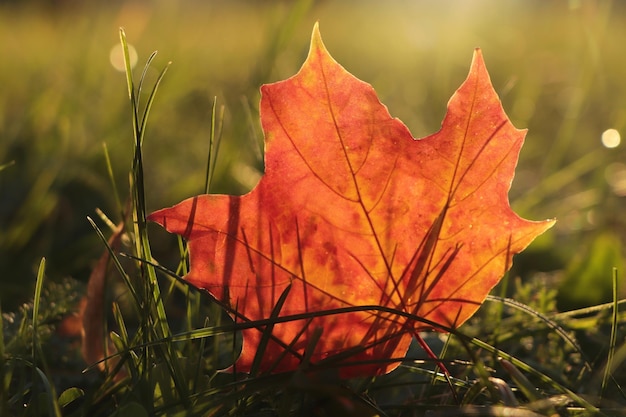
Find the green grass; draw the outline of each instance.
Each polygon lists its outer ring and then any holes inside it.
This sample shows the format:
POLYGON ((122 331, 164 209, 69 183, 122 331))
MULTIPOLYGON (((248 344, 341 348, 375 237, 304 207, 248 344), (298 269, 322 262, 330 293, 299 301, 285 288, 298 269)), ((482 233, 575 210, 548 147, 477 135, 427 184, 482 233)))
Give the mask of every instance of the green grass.
POLYGON ((0 6, 0 55, 10 58, 0 65, 0 297, 4 320, 0 335, 0 416, 9 415, 279 415, 487 415, 623 415, 626 349, 623 306, 623 203, 619 189, 625 151, 601 147, 600 134, 607 128, 626 129, 623 48, 625 8, 616 2, 474 2, 471 7, 451 2, 296 2, 236 2, 168 3, 44 8, 36 3, 0 6), (258 121, 258 86, 291 76, 303 61, 312 25, 318 19, 328 49, 349 71, 373 84, 384 103, 420 137, 439 128, 447 100, 466 75, 473 47, 481 46, 495 86, 514 125, 530 129, 511 192, 512 205, 526 218, 558 217, 559 224, 516 260, 514 269, 471 321, 450 335, 424 334, 426 341, 455 376, 447 380, 436 365, 415 345, 398 371, 374 380, 340 381, 331 370, 319 376, 301 373, 248 376, 218 372, 233 363, 241 344, 240 329, 210 298, 189 288, 174 277, 184 275, 184 245, 145 223, 145 213, 207 190, 240 194, 249 189, 262 171, 262 134, 258 121), (108 305, 103 331, 109 335, 107 373, 85 368, 74 332, 62 330, 77 308, 96 258, 109 249, 108 305), (109 64, 109 50, 119 42, 118 27, 123 26, 140 59, 126 79, 109 64), (115 223, 125 221, 121 255, 104 244, 115 223), (98 207, 106 216, 94 216, 98 207))

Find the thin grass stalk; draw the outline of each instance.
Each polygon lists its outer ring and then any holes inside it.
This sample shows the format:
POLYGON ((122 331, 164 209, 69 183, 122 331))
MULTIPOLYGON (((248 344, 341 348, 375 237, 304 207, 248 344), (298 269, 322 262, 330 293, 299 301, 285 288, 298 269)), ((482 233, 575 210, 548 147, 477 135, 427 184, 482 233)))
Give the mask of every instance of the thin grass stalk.
MULTIPOLYGON (((33 370, 36 375, 41 381, 43 385, 45 391, 47 395, 48 402, 48 415, 56 417, 63 417, 57 400, 56 390, 54 386, 50 381, 48 377, 46 372, 43 371, 38 367, 33 364, 33 370)), ((29 404, 29 408, 33 404, 38 402, 38 398, 34 395, 29 404)), ((35 406, 35 410, 38 410, 39 406, 35 406)), ((33 395, 35 392, 33 390, 33 395)), ((34 378, 33 383, 34 385, 34 378)))
MULTIPOLYGON (((110 257, 129 291, 131 295, 134 302, 133 306, 138 307, 141 303, 141 299, 132 284, 128 275, 125 271, 118 258, 115 252, 108 243, 108 241, 100 229, 93 220, 88 215, 87 219, 90 224, 98 236, 104 244, 106 249, 109 253, 110 257)), ((138 313, 141 311, 137 308, 136 311, 138 313)))
POLYGON ((116 183, 108 147, 106 143, 102 144, 106 164, 107 172, 111 184, 117 210, 120 216, 124 217, 124 210, 116 183))
MULTIPOLYGON (((114 302, 112 305, 113 317, 118 329, 117 332, 112 331, 108 334, 112 341, 115 337, 120 342, 114 342, 115 349, 119 352, 126 352, 130 343, 128 332, 121 310, 118 303, 114 302)), ((125 364, 128 358, 128 355, 120 355, 118 363, 116 363, 116 369, 120 370, 125 364)), ((115 375, 117 372, 110 371, 110 374, 115 375)), ((133 364, 127 366, 129 369, 133 367, 133 364)), ((104 363, 108 363, 106 360, 104 363)))
POLYGON ((211 121, 210 128, 209 147, 207 159, 207 166, 205 176, 204 194, 209 194, 211 186, 214 169, 214 160, 213 162, 214 155, 215 131, 216 111, 217 101, 217 97, 214 97, 211 109, 211 121))
MULTIPOLYGON (((443 345, 442 349, 438 356, 439 361, 435 361, 435 374, 440 374, 439 370, 443 371, 443 376, 450 389, 452 395, 454 400, 458 405, 459 399, 457 393, 454 389, 454 385, 452 382, 452 378, 449 372, 447 372, 447 367, 445 367, 445 363, 444 359, 450 344, 451 337, 447 337, 443 345)), ((431 383, 434 385, 435 381, 434 377, 431 383)))
MULTIPOLYGON (((149 56, 145 64, 137 86, 136 91, 135 97, 137 98, 137 116, 140 111, 139 104, 141 99, 141 95, 143 91, 143 84, 146 77, 149 69, 158 52, 154 50, 149 56)), ((145 121, 146 115, 149 111, 147 103, 145 108, 144 108, 142 120, 138 124, 139 132, 143 131, 145 127, 145 121)), ((139 136, 140 140, 144 138, 139 136)), ((143 141, 141 140, 141 145, 143 145, 143 141)))
MULTIPOLYGON (((146 103, 146 107, 144 111, 140 125, 139 136, 139 143, 140 149, 143 144, 143 140, 145 136, 146 125, 148 117, 158 89, 171 63, 171 61, 166 64, 166 65, 161 71, 151 91, 146 103)), ((150 64, 151 59, 148 63, 147 61, 144 71, 140 80, 140 87, 143 82, 145 74, 145 72, 150 64)), ((156 52, 154 52, 151 58, 155 58, 156 52)), ((140 152, 138 156, 143 156, 140 152)))
MULTIPOLYGON (((124 338, 124 335, 111 331, 110 336, 111 340, 117 351, 116 357, 120 359, 115 368, 111 373, 111 375, 120 370, 123 365, 127 363, 127 367, 130 373, 131 379, 135 381, 140 379, 141 371, 141 362, 136 355, 132 355, 129 349, 130 341, 124 338), (125 360, 127 357, 135 360, 125 360)), ((104 361, 109 360, 105 358, 104 361)))
MULTIPOLYGON (((502 322, 504 318, 504 305, 500 303, 495 304, 495 310, 491 316, 494 322, 492 335, 491 340, 494 345, 498 345, 500 338, 502 326, 502 322)), ((509 275, 507 270, 504 275, 499 285, 499 290, 500 298, 504 299, 506 296, 509 283, 509 275)), ((507 261, 507 265, 504 267, 510 267, 507 261)))
POLYGON ((520 372, 515 366, 505 359, 500 359, 500 363, 501 365, 509 375, 518 388, 530 402, 538 401, 542 399, 538 394, 536 387, 520 372))
POLYGON ((7 163, 1 164, 0 167, 0 171, 2 171, 7 168, 11 166, 15 165, 15 160, 12 160, 7 163))
POLYGON ((39 352, 38 349, 39 344, 38 335, 38 325, 39 323, 38 318, 42 291, 45 272, 45 268, 46 262, 45 258, 42 258, 39 265, 37 277, 36 282, 34 298, 33 302, 32 323, 33 334, 32 335, 32 354, 33 362, 36 364, 39 352))
MULTIPOLYGON (((408 364, 402 364, 401 366, 408 369, 413 373, 429 376, 429 380, 434 379, 438 382, 445 383, 451 382, 456 387, 469 389, 471 385, 471 382, 467 380, 454 377, 447 378, 442 372, 437 372, 431 369, 428 369, 417 366, 433 362, 432 360, 420 359, 411 360, 412 363, 408 364)), ((415 383, 411 381, 412 382, 386 383, 382 389, 396 386, 400 387, 408 385, 410 386, 415 383)), ((447 362, 450 365, 454 365, 458 361, 452 360, 447 362)), ((404 357, 405 362, 412 359, 408 357, 404 357)), ((382 388, 375 387, 368 390, 370 391, 382 388)), ((430 386, 430 381, 422 383, 430 386)), ((467 365, 471 365, 471 363, 467 363, 467 365)))
POLYGON ((177 237, 177 241, 181 260, 180 261, 177 269, 175 274, 183 276, 189 273, 188 267, 188 249, 185 244, 182 236, 178 235, 177 237))
MULTIPOLYGON (((271 339, 272 333, 274 326, 273 324, 268 324, 263 331, 256 353, 251 366, 250 375, 254 377, 258 375, 260 367, 262 361, 269 342, 271 339)), ((278 318, 283 306, 291 289, 291 284, 289 284, 281 294, 270 314, 270 319, 278 318)))
POLYGON ((616 306, 618 307, 626 304, 626 299, 621 299, 615 303, 614 301, 607 303, 599 304, 594 306, 582 308, 554 314, 548 316, 552 320, 561 321, 579 316, 585 316, 594 313, 598 313, 604 310, 612 309, 616 306))
POLYGON ((117 227, 116 225, 101 209, 97 208, 96 207, 95 211, 98 216, 113 233, 116 229, 117 227))
POLYGON ((216 136, 214 139, 214 149, 212 158, 213 158, 210 175, 211 177, 209 184, 210 190, 215 176, 215 172, 217 164, 217 160, 222 142, 224 128, 225 106, 221 105, 219 110, 219 114, 216 122, 218 127, 216 136))
POLYGON ((488 391, 493 402, 502 402, 503 399, 500 391, 491 380, 491 375, 484 362, 474 351, 470 349, 469 344, 472 342, 465 339, 460 339, 469 355, 472 359, 472 370, 476 375, 481 386, 488 391))
POLYGON ((600 397, 602 397, 607 387, 609 379, 611 379, 612 375, 613 362, 616 348, 618 320, 618 273, 617 268, 614 267, 612 277, 613 303, 613 308, 611 324, 611 330, 609 342, 609 346, 603 378, 601 386, 600 397))
MULTIPOLYGON (((203 354, 205 349, 206 343, 206 339, 201 339, 196 358, 197 364, 196 371, 194 374, 194 379, 192 384, 192 388, 191 392, 196 392, 198 384, 202 376, 203 366, 202 367, 203 361, 203 354)), ((204 323, 206 327, 208 324, 208 318, 205 318, 204 323)))
POLYGON ((420 346, 424 351, 433 361, 435 365, 433 376, 429 385, 428 389, 432 389, 435 384, 436 380, 436 376, 439 372, 441 370, 447 383, 450 388, 451 393, 454 399, 455 403, 459 403, 458 397, 453 385, 450 379, 450 373, 445 365, 444 361, 435 354, 430 347, 416 330, 413 336, 420 346))
POLYGON ((253 113, 252 106, 249 101, 246 97, 242 97, 241 101, 244 112, 247 128, 248 126, 249 137, 253 142, 253 154, 257 161, 264 161, 264 138, 259 136, 257 132, 257 127, 255 120, 255 116, 253 113))
MULTIPOLYGON (((45 275, 45 270, 46 260, 42 257, 38 270, 33 303, 32 320, 32 353, 33 363, 32 367, 34 375, 33 380, 33 386, 36 379, 35 375, 41 379, 48 397, 48 414, 52 416, 61 417, 61 411, 57 401, 56 389, 47 377, 50 373, 42 350, 39 338, 39 313, 41 301, 41 297, 45 275), (37 367, 37 362, 41 362, 45 372, 37 367)), ((30 404, 37 403, 38 400, 36 395, 33 395, 30 404)), ((34 408, 38 408, 37 404, 34 408)))

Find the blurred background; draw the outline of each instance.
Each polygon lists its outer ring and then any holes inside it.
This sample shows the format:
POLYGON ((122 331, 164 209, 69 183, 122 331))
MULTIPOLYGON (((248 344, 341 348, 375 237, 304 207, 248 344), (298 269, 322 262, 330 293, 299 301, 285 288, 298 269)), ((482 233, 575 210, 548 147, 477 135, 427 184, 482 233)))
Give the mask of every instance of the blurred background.
MULTIPOLYGON (((31 298, 40 257, 47 257, 47 278, 54 280, 70 277, 85 282, 103 246, 85 218, 101 208, 114 222, 122 220, 107 167, 104 146, 110 155, 115 184, 122 200, 126 197, 133 145, 130 107, 124 73, 119 71, 119 28, 123 26, 138 58, 133 72, 137 80, 150 53, 159 50, 146 81, 149 88, 167 62, 172 61, 153 106, 144 145, 147 203, 150 210, 169 206, 204 190, 213 100, 224 106, 223 131, 212 191, 241 194, 253 187, 263 169, 259 150, 263 139, 258 117, 259 85, 293 76, 305 58, 314 21, 319 21, 322 35, 332 56, 354 75, 372 84, 393 115, 403 120, 417 138, 435 132, 440 126, 448 100, 467 75, 474 48, 481 47, 494 85, 514 126, 529 129, 510 196, 514 209, 528 219, 558 218, 558 224, 516 260, 514 274, 523 278, 542 276, 559 290, 559 308, 568 309, 611 300, 612 267, 623 273, 623 240, 625 228, 626 160, 619 133, 626 134, 626 3, 605 1, 510 0, 504 1, 402 0, 250 1, 226 0, 80 2, 75 0, 0 0, 0 303, 5 312, 31 298)), ((155 227, 152 242, 158 260, 177 256, 176 239, 155 227)))

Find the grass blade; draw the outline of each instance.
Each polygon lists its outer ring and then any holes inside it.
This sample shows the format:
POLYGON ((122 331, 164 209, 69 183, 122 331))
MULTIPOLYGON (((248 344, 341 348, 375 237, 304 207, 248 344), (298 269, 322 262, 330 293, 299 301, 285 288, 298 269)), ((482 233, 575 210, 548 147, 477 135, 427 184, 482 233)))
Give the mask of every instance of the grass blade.
MULTIPOLYGON (((142 144, 145 132, 145 127, 156 93, 171 63, 171 60, 162 70, 159 75, 148 98, 146 103, 146 107, 144 111, 140 126, 140 133, 139 140, 142 144)), ((145 73, 141 77, 140 85, 143 85, 143 80, 145 73)))
POLYGON ((108 176, 111 183, 113 194, 118 212, 120 214, 124 217, 123 215, 124 211, 119 193, 117 187, 114 174, 112 165, 108 149, 106 143, 103 143, 103 151, 104 153, 108 176))
POLYGON ((143 84, 147 74, 148 70, 157 54, 157 51, 153 51, 150 55, 147 60, 140 78, 140 81, 137 88, 136 96, 139 98, 141 97, 141 93, 143 90, 143 84))
POLYGON ((270 322, 265 328, 258 346, 258 349, 251 366, 250 374, 254 376, 258 375, 260 366, 264 356, 265 351, 272 335, 274 324, 271 320, 278 318, 284 304, 291 289, 291 284, 289 284, 281 294, 272 311, 269 318, 270 322))
MULTIPOLYGON (((55 387, 50 382, 47 376, 50 374, 43 353, 39 339, 39 315, 41 304, 41 298, 45 274, 46 259, 42 258, 38 270, 33 303, 32 329, 33 327, 32 343, 33 371, 42 381, 48 400, 48 414, 52 416, 61 417, 61 411, 57 401, 57 397, 55 387), (44 372, 36 366, 39 359, 45 371, 44 372)), ((37 402, 37 396, 34 396, 32 401, 37 402)))
POLYGON ((611 329, 608 353, 601 387, 600 396, 602 397, 608 384, 609 379, 611 379, 613 369, 613 361, 616 348, 618 320, 618 273, 617 268, 613 268, 612 280, 613 292, 613 307, 611 325, 611 329))
POLYGON ((0 165, 0 171, 2 171, 7 168, 11 166, 15 165, 15 160, 12 160, 7 163, 0 165))
POLYGON ((34 298, 33 302, 32 323, 33 332, 32 339, 32 352, 33 362, 36 363, 39 352, 38 327, 39 322, 38 318, 40 307, 41 295, 44 281, 46 260, 42 257, 38 270, 36 282, 34 298))
MULTIPOLYGON (((104 302, 105 298, 107 278, 110 262, 121 244, 121 239, 123 232, 124 224, 122 221, 106 243, 107 250, 102 254, 96 265, 93 269, 89 278, 87 289, 86 301, 82 316, 82 351, 83 357, 88 364, 96 363, 101 362, 100 368, 103 371, 110 368, 108 364, 100 360, 107 356, 107 350, 108 340, 105 329, 106 323, 104 302)), ((91 224, 95 227, 95 223, 89 218, 91 224)))
POLYGON ((205 180, 204 193, 209 195, 215 168, 216 158, 222 131, 222 127, 224 111, 224 106, 221 106, 220 111, 220 124, 218 129, 217 142, 216 141, 216 119, 217 97, 214 98, 211 110, 211 122, 210 129, 209 148, 207 160, 207 166, 205 180))
POLYGON ((108 252, 110 257, 128 289, 131 295, 136 306, 141 305, 141 300, 136 290, 130 281, 130 278, 124 269, 116 255, 114 250, 109 243, 107 239, 99 228, 93 220, 89 217, 87 217, 88 222, 90 223, 101 240, 104 244, 108 252))
POLYGON ((123 50, 125 69, 129 98, 132 104, 136 103, 135 102, 134 93, 134 86, 132 76, 132 72, 130 55, 127 41, 125 32, 123 28, 119 29, 120 40, 123 50))

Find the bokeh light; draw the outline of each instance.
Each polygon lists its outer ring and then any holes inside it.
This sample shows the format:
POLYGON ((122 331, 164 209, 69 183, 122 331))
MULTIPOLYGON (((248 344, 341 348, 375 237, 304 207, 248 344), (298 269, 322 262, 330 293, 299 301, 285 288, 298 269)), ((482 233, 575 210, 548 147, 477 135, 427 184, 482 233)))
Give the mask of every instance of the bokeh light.
POLYGON ((602 144, 607 148, 614 148, 620 145, 621 140, 620 133, 615 129, 607 129, 602 133, 601 138, 602 144))
POLYGON ((622 197, 626 196, 626 164, 616 162, 612 163, 605 168, 605 178, 614 194, 618 196, 622 197))
MULTIPOLYGON (((123 50, 121 44, 116 44, 111 48, 109 57, 111 65, 118 71, 123 72, 125 71, 124 57, 123 50)), ((128 44, 129 55, 131 68, 134 68, 135 64, 137 63, 138 57, 137 53, 134 47, 130 44, 128 44)))

